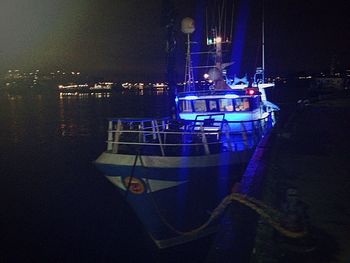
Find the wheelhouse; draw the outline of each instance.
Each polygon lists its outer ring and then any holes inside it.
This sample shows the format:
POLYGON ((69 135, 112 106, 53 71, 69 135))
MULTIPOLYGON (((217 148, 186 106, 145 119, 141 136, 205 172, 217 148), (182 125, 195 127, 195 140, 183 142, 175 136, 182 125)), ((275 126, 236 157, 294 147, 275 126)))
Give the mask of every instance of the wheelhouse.
POLYGON ((223 92, 191 93, 187 93, 179 94, 176 99, 178 112, 181 118, 188 113, 204 114, 216 112, 225 113, 231 113, 252 112, 260 108, 261 103, 261 99, 260 92, 256 91, 251 91, 240 90, 233 92, 223 92))
POLYGON ((204 114, 202 113, 219 112, 243 112, 252 111, 259 108, 260 102, 260 97, 256 96, 252 97, 228 98, 202 98, 187 100, 189 99, 179 99, 178 108, 180 113, 185 112, 194 112, 204 114))

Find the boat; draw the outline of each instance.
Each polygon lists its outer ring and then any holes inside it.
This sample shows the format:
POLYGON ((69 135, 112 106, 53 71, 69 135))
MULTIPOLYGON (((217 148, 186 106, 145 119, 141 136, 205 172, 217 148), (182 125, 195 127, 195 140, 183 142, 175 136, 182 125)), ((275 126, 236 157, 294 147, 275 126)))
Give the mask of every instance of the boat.
MULTIPOLYGON (((224 197, 230 194, 234 183, 238 181, 246 165, 260 140, 271 130, 275 122, 275 112, 279 108, 265 99, 263 82, 252 85, 238 84, 230 85, 224 80, 221 61, 217 60, 210 88, 197 90, 194 86, 189 49, 186 60, 186 77, 187 89, 175 95, 176 116, 160 118, 109 118, 107 148, 94 162, 98 169, 103 172, 107 179, 117 187, 133 209, 154 242, 160 248, 166 248, 194 240, 213 233, 217 231, 219 220, 213 213, 224 197)), ((188 35, 188 46, 190 32, 193 32, 193 21, 187 18, 183 20, 182 30, 188 35)), ((218 35, 215 40, 216 50, 220 52, 220 39, 218 35)))

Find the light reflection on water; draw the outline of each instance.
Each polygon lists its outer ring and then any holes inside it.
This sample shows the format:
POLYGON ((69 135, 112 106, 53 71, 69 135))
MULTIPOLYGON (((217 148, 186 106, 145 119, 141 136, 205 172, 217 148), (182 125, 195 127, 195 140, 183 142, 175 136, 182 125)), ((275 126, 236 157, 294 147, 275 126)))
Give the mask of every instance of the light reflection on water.
POLYGON ((3 203, 0 225, 7 226, 1 237, 5 245, 1 251, 1 258, 10 261, 40 261, 48 262, 55 258, 59 258, 63 261, 101 261, 105 259, 116 262, 121 258, 125 257, 135 262, 143 258, 151 257, 150 252, 146 250, 146 234, 142 240, 143 229, 130 209, 125 204, 116 190, 95 168, 92 163, 105 148, 105 141, 107 137, 107 118, 129 116, 165 116, 168 111, 168 96, 140 96, 133 94, 112 94, 112 96, 90 96, 60 97, 59 94, 11 96, 2 94, 0 98, 0 199, 3 203), (134 255, 134 247, 139 251, 138 255, 134 255))
MULTIPOLYGON (((9 228, 14 241, 23 239, 28 241, 28 251, 46 251, 47 255, 69 255, 74 258, 73 252, 66 251, 61 247, 75 247, 85 260, 91 257, 86 251, 86 247, 92 251, 107 251, 109 258, 121 259, 120 252, 135 257, 133 248, 141 252, 139 257, 150 256, 145 247, 144 240, 140 239, 141 227, 136 220, 136 216, 125 207, 113 187, 94 169, 92 162, 105 148, 105 141, 107 137, 107 117, 163 117, 168 115, 172 106, 167 95, 157 96, 130 94, 126 93, 107 96, 76 95, 72 96, 53 95, 0 97, 1 106, 0 121, 2 128, 0 132, 0 142, 4 152, 10 152, 7 157, 0 156, 1 161, 9 161, 6 169, 12 181, 6 181, 1 184, 4 189, 8 188, 4 198, 19 200, 16 204, 11 204, 11 210, 5 214, 9 223, 19 214, 30 221, 18 222, 9 228), (29 234, 25 238, 17 225, 21 223, 29 234), (36 236, 37 243, 45 244, 36 246, 31 236, 36 236), (125 247, 126 242, 131 249, 116 249, 116 247, 125 247), (51 237, 48 233, 54 232, 58 237, 51 237), (17 163, 21 163, 22 168, 17 167, 17 163)), ((181 226, 188 210, 184 209, 189 200, 185 199, 190 189, 185 184, 177 194, 177 208, 179 212, 174 220, 181 226)), ((219 189, 219 193, 225 192, 226 174, 223 170, 217 181, 212 184, 219 189)), ((185 171, 180 174, 181 180, 186 181, 189 174, 185 171)), ((100 259, 98 253, 91 258, 100 259)), ((178 251, 178 247, 170 251, 178 251)), ((167 254, 163 257, 168 258, 167 254)))
POLYGON ((61 136, 75 137, 96 135, 96 133, 106 133, 107 118, 114 117, 124 117, 163 116, 168 114, 170 105, 167 96, 140 96, 136 94, 127 94, 95 93, 93 94, 77 94, 73 95, 61 94, 54 96, 50 95, 46 96, 41 95, 25 96, 18 95, 1 97, 2 109, 0 115, 2 123, 5 127, 6 139, 16 143, 24 140, 29 135, 39 141, 54 137, 61 136))

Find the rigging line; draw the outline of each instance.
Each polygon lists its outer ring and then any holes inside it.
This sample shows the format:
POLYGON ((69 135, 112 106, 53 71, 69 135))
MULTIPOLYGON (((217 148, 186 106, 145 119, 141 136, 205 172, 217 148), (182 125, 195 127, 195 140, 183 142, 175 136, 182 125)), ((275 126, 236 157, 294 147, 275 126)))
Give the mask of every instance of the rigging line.
POLYGON ((224 25, 223 36, 223 41, 226 41, 227 37, 226 35, 226 31, 227 17, 227 12, 225 12, 224 15, 224 20, 223 27, 224 25))
POLYGON ((258 62, 258 58, 260 53, 259 50, 260 52, 260 47, 259 46, 260 42, 261 41, 257 40, 256 50, 255 63, 254 68, 257 69, 258 62))
POLYGON ((220 19, 219 24, 219 31, 220 37, 224 37, 220 35, 223 33, 221 31, 223 22, 223 18, 225 7, 224 9, 225 4, 225 0, 223 0, 220 13, 219 18, 220 19))
MULTIPOLYGON (((194 229, 189 231, 182 231, 177 229, 172 225, 168 222, 168 221, 163 215, 152 193, 152 189, 149 183, 149 180, 147 176, 146 179, 146 185, 150 192, 149 193, 151 199, 161 220, 165 226, 167 226, 170 230, 179 235, 192 235, 196 234, 205 228, 215 219, 222 213, 213 213, 205 223, 194 229)), ((140 162, 142 167, 145 167, 142 159, 140 155, 140 162)))
POLYGON ((232 39, 233 31, 233 25, 234 11, 234 0, 232 3, 232 8, 231 23, 231 28, 230 37, 230 41, 233 42, 233 37, 232 39))
POLYGON ((208 33, 209 35, 208 24, 208 8, 206 8, 206 40, 208 44, 208 40, 209 36, 208 33))
POLYGON ((216 23, 217 21, 217 26, 216 30, 217 29, 215 38, 216 36, 217 38, 218 33, 218 31, 219 33, 221 28, 220 27, 220 14, 221 16, 220 11, 220 7, 218 4, 217 11, 218 15, 217 19, 216 23))
POLYGON ((135 169, 137 161, 138 158, 140 154, 140 150, 138 149, 135 157, 134 162, 132 169, 131 174, 129 178, 127 187, 125 195, 125 199, 127 199, 131 185, 132 180, 134 176, 135 169))

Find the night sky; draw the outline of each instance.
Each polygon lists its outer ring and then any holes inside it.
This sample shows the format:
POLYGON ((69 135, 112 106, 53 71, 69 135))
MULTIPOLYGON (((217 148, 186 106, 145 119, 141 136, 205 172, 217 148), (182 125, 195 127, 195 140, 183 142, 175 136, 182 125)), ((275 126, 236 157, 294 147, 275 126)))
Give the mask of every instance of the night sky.
MULTIPOLYGON (((113 74, 122 79, 143 78, 165 78, 165 49, 166 31, 162 24, 162 0, 49 0, 1 0, 0 5, 0 71, 11 69, 29 70, 35 68, 47 71, 58 69, 77 70, 91 74, 113 74)), ((265 33, 266 71, 272 74, 282 74, 303 71, 317 71, 329 68, 332 60, 340 68, 350 68, 350 12, 346 6, 346 1, 315 1, 265 0, 265 14, 266 22, 265 33)), ((245 23, 246 30, 244 34, 240 72, 250 72, 258 63, 259 52, 261 1, 246 0, 246 18, 243 22, 238 20, 239 7, 243 1, 237 4, 236 24, 245 23)), ((188 16, 195 17, 196 7, 200 1, 188 0, 176 0, 178 26, 183 17, 188 16)), ((183 36, 178 32, 177 43, 177 62, 179 69, 183 64, 183 36)))

